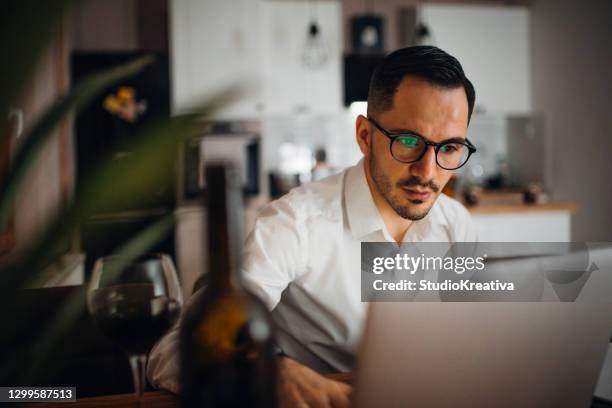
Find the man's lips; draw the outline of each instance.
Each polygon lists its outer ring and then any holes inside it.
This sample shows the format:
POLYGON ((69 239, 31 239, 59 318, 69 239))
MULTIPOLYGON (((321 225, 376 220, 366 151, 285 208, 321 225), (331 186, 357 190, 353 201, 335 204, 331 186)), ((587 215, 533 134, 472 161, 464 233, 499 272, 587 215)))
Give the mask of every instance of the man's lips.
POLYGON ((406 192, 406 193, 409 199, 416 200, 425 201, 429 198, 432 193, 430 191, 424 190, 417 190, 404 187, 401 188, 406 192))

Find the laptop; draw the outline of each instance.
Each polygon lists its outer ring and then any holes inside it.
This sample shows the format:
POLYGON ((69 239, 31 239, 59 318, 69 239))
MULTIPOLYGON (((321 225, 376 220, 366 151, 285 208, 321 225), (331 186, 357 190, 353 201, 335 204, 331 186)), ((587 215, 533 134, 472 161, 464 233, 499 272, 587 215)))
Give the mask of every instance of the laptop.
POLYGON ((590 407, 612 329, 612 303, 564 302, 543 302, 478 302, 462 303, 374 302, 370 305, 356 370, 354 404, 359 407, 590 407))

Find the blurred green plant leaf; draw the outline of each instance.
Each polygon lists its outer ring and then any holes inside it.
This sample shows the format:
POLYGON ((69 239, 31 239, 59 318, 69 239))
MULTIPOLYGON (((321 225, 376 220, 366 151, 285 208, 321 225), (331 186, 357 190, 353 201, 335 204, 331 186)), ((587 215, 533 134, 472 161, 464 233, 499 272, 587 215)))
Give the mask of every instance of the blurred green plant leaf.
POLYGON ((24 141, 21 145, 15 157, 14 162, 6 178, 0 186, 0 231, 4 230, 10 214, 12 204, 21 183, 37 158, 42 149, 53 134, 53 132, 65 117, 74 110, 78 111, 89 103, 101 92, 119 81, 135 74, 153 61, 153 57, 145 56, 112 69, 92 74, 79 83, 66 95, 50 106, 24 137, 24 141))
POLYGON ((57 258, 62 246, 61 237, 70 237, 79 224, 93 214, 104 213, 117 200, 126 203, 137 203, 148 193, 151 184, 164 185, 170 179, 174 178, 178 147, 187 138, 197 134, 202 126, 202 121, 223 106, 239 97, 242 88, 238 85, 208 98, 195 113, 173 118, 165 118, 144 128, 131 137, 131 141, 124 148, 131 153, 130 160, 117 161, 112 157, 105 157, 82 177, 71 204, 59 212, 48 225, 40 239, 31 246, 17 262, 0 269, 0 302, 9 301, 11 295, 16 289, 25 287, 36 278, 36 275, 57 258), (3 291, 6 298, 1 297, 3 291))

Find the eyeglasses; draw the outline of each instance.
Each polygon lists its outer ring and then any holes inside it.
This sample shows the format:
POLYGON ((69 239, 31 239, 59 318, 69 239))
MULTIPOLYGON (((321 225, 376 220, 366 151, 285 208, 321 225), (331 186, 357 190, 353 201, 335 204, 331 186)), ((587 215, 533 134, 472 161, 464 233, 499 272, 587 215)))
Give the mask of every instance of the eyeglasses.
POLYGON ((471 155, 477 151, 476 147, 467 139, 455 140, 439 143, 432 142, 427 140, 422 136, 411 132, 391 133, 384 129, 373 119, 367 118, 380 132, 390 139, 390 151, 393 158, 398 161, 404 163, 411 163, 419 161, 426 153, 428 146, 433 146, 435 151, 436 163, 442 168, 448 170, 455 170, 465 165, 471 155))

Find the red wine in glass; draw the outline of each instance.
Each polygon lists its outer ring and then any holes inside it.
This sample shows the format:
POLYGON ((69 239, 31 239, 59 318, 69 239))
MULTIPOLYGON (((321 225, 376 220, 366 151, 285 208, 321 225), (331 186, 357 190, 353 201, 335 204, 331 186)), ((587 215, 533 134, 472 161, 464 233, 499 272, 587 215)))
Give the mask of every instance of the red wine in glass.
POLYGON ((154 254, 145 256, 133 262, 117 257, 100 258, 96 262, 88 290, 88 308, 91 316, 104 335, 116 343, 128 354, 133 376, 136 396, 140 397, 144 391, 146 359, 149 352, 154 345, 175 323, 179 319, 182 296, 173 263, 167 255, 154 254))

